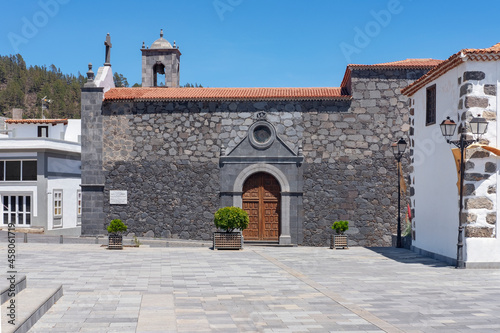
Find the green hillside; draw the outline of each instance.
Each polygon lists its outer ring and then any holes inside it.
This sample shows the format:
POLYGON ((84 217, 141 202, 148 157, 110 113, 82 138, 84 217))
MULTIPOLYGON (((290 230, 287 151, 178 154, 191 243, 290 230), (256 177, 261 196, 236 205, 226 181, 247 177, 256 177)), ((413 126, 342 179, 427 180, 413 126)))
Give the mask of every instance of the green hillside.
POLYGON ((45 118, 80 118, 80 89, 86 81, 85 77, 79 74, 78 77, 61 73, 60 69, 53 65, 48 67, 31 66, 27 69, 26 64, 20 54, 7 56, 0 56, 0 116, 11 117, 11 112, 12 108, 20 108, 24 110, 23 118, 41 118, 41 99, 46 96, 52 101, 49 108, 45 113, 45 118))

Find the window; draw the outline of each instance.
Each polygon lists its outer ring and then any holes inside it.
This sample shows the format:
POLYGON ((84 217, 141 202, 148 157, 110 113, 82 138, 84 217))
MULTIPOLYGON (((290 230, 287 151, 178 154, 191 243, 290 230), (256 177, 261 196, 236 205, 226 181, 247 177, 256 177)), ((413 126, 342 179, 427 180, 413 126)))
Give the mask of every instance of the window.
POLYGON ((54 217, 62 217, 62 191, 58 190, 56 191, 55 189, 54 194, 54 217))
POLYGON ((269 123, 265 121, 258 121, 251 125, 250 127, 248 136, 250 143, 254 148, 259 149, 266 149, 270 147, 273 143, 276 137, 276 133, 274 127, 269 123))
POLYGON ((38 137, 40 137, 44 138, 48 137, 48 126, 38 126, 38 137))
POLYGON ((31 226, 31 196, 19 195, 2 195, 2 201, 3 219, 2 223, 6 225, 10 223, 17 225, 31 226))
POLYGON ((23 161, 22 164, 22 179, 20 180, 27 181, 36 181, 37 179, 37 161, 23 161))
POLYGON ((82 194, 80 190, 78 190, 77 193, 77 216, 80 217, 81 217, 82 207, 82 194))
POLYGON ((5 175, 5 180, 8 181, 17 181, 21 180, 21 161, 5 161, 5 170, 6 168, 5 175))
POLYGON ((0 181, 37 181, 37 160, 29 161, 12 161, 8 160, 6 161, 0 161, 0 181))
POLYGON ((77 190, 77 225, 81 225, 82 205, 82 194, 81 190, 77 190))
POLYGON ((63 205, 62 207, 63 201, 63 191, 61 190, 53 190, 53 214, 54 212, 53 219, 53 227, 62 227, 62 223, 63 205))
POLYGON ((426 125, 431 125, 436 123, 436 85, 427 88, 426 93, 426 125))

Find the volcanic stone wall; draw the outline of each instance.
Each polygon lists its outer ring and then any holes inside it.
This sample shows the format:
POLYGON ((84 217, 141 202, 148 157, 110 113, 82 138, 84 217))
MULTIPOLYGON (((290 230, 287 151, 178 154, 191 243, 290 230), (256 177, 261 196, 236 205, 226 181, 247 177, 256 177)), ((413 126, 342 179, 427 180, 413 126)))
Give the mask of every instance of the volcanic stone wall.
POLYGON ((391 234, 396 231, 397 193, 397 172, 390 144, 409 130, 406 98, 400 94, 400 89, 425 72, 406 70, 352 70, 352 100, 304 101, 269 101, 173 102, 164 101, 150 102, 103 102, 103 164, 106 176, 104 195, 106 220, 121 218, 129 227, 129 231, 139 235, 192 239, 210 239, 213 229, 213 214, 220 206, 220 183, 219 160, 221 147, 231 150, 246 137, 248 129, 256 120, 256 112, 266 111, 266 119, 275 126, 278 135, 296 152, 302 145, 304 158, 303 217, 303 245, 324 246, 329 244, 330 227, 335 220, 346 219, 350 221, 350 245, 387 246, 391 244, 391 234), (128 205, 109 205, 109 190, 128 190, 128 205))
MULTIPOLYGON (((495 237, 497 220, 497 157, 482 148, 468 148, 466 152, 466 163, 464 183, 464 201, 465 237, 484 238, 490 238, 495 237)), ((495 82, 486 80, 486 73, 482 71, 465 71, 458 81, 460 83, 458 109, 462 119, 470 122, 473 116, 479 115, 488 121, 488 131, 480 140, 480 144, 494 145, 496 140, 497 102, 497 86, 495 82)))
MULTIPOLYGON (((306 158, 304 166, 304 243, 310 245, 327 244, 329 235, 327 231, 335 220, 344 219, 350 221, 349 240, 351 245, 372 246, 391 246, 391 234, 396 232, 397 220, 397 169, 390 145, 401 137, 407 138, 409 127, 408 98, 400 94, 400 90, 424 74, 426 70, 409 70, 372 69, 368 70, 351 70, 352 101, 347 113, 328 113, 309 110, 303 114, 304 126, 307 129, 304 134, 304 154, 306 158)), ((408 160, 404 157, 402 161, 404 170, 408 165, 408 160)), ((406 207, 406 200, 403 192, 401 206, 406 207)), ((402 208, 402 220, 404 221, 404 211, 402 208)))

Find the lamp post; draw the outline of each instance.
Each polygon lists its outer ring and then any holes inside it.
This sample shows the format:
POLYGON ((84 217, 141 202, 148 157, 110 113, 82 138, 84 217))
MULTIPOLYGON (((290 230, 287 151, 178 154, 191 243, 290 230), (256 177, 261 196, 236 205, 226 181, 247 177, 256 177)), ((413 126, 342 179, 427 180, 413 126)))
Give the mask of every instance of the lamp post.
MULTIPOLYGON (((462 213, 463 207, 463 192, 465 172, 465 149, 472 144, 477 141, 477 139, 467 140, 466 133, 466 126, 461 126, 460 140, 449 140, 454 134, 457 124, 448 117, 440 125, 442 134, 446 139, 448 143, 454 145, 460 149, 460 173, 459 196, 459 224, 458 231, 457 254, 457 263, 456 268, 465 268, 465 265, 463 255, 463 234, 464 226, 462 213)), ((487 131, 488 122, 482 117, 478 116, 470 121, 469 124, 472 134, 478 137, 478 138, 487 131)))
POLYGON ((392 150, 395 158, 398 163, 397 165, 398 173, 398 213, 397 236, 397 248, 402 248, 401 239, 401 220, 400 211, 401 189, 400 176, 401 178, 400 171, 400 162, 405 150, 407 145, 406 141, 402 138, 400 138, 399 141, 395 142, 391 145, 392 150))

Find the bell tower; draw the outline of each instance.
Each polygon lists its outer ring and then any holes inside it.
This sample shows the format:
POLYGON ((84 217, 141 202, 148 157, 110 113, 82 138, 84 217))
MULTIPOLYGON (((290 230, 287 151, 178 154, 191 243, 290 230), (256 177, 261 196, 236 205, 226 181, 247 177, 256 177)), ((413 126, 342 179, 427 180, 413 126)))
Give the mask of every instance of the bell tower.
POLYGON ((165 39, 163 37, 163 28, 160 33, 160 38, 153 43, 150 48, 146 47, 144 41, 141 49, 142 55, 142 87, 179 87, 179 76, 180 58, 181 54, 177 45, 176 47, 175 40, 173 46, 165 39), (163 80, 163 74, 164 76, 164 83, 163 80))

